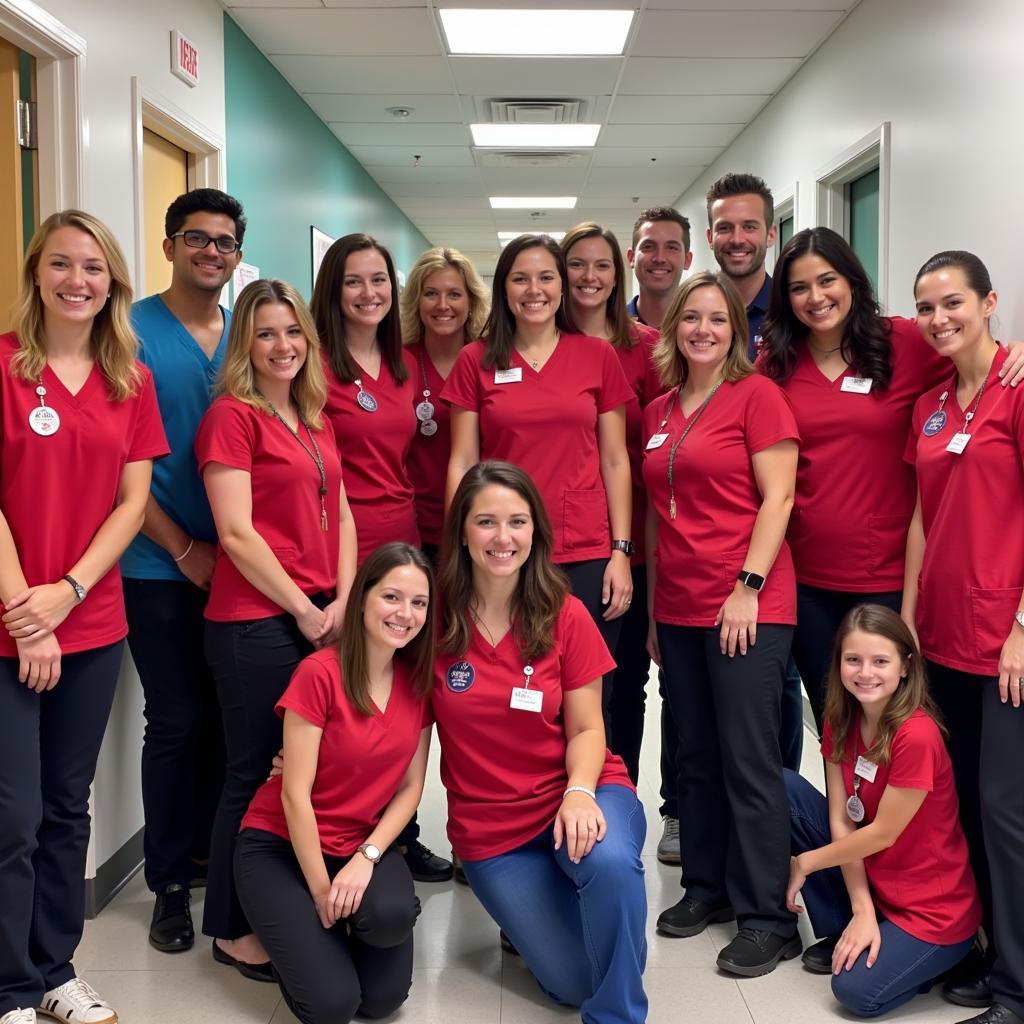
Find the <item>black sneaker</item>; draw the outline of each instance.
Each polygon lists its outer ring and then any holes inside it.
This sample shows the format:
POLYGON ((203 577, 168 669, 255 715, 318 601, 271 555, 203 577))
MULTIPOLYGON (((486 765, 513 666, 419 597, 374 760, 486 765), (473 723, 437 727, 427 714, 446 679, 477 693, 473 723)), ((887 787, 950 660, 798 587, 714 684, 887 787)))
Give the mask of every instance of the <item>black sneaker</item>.
POLYGON ((434 852, 417 840, 410 844, 405 850, 403 855, 412 875, 415 880, 423 882, 440 882, 450 880, 453 876, 453 866, 451 862, 433 853, 434 852))
POLYGON ((833 935, 820 940, 804 950, 802 956, 802 963, 808 971, 818 974, 831 974, 833 969, 833 954, 840 937, 839 935, 833 935))
POLYGON ((712 907, 706 903, 694 897, 685 894, 678 903, 662 912, 657 919, 657 932, 676 937, 688 937, 696 935, 703 931, 709 923, 731 921, 735 919, 735 913, 731 906, 712 907))
POLYGON ((157 894, 149 935, 149 943, 157 950, 170 953, 183 952, 192 948, 195 936, 190 909, 190 891, 180 884, 172 884, 157 894))
POLYGON ((723 971, 744 977, 758 977, 772 972, 781 960, 789 960, 801 954, 802 941, 797 933, 790 937, 783 937, 769 931, 746 928, 740 928, 735 938, 718 954, 717 965, 723 971))

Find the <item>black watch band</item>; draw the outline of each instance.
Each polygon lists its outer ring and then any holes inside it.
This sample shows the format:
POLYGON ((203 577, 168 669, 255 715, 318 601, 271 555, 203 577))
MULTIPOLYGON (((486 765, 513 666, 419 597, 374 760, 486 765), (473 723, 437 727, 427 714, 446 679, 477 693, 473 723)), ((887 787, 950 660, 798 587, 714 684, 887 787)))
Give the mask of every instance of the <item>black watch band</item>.
POLYGON ((614 551, 621 551, 631 558, 635 550, 635 546, 631 540, 616 539, 611 541, 611 549, 614 551))
POLYGON ((765 577, 742 569, 738 574, 737 579, 747 587, 757 592, 761 591, 765 584, 765 577))

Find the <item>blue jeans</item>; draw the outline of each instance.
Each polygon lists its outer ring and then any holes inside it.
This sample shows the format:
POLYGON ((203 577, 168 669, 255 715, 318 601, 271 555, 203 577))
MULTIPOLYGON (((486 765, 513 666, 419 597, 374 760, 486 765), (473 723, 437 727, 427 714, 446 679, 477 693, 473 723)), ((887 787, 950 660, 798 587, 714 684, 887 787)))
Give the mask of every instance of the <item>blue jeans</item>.
POLYGON ((645 812, 635 794, 624 786, 608 785, 597 789, 598 802, 607 821, 607 835, 578 865, 569 861, 565 845, 555 851, 552 826, 519 848, 488 859, 463 862, 468 881, 479 900, 515 946, 545 993, 556 1002, 580 1007, 584 1024, 645 1024, 648 1004, 641 980, 646 961, 646 898, 641 852, 646 834, 645 812))
MULTIPOLYGON (((890 921, 882 919, 879 923, 881 943, 877 960, 871 968, 866 967, 867 950, 861 954, 851 970, 832 976, 832 989, 837 1000, 849 1011, 861 1017, 875 1017, 903 1004, 921 992, 926 992, 937 977, 959 963, 971 948, 974 936, 954 944, 940 945, 917 939, 890 921)), ((791 818, 792 853, 796 855, 831 843, 827 799, 804 778, 786 769, 785 778, 791 818)), ((844 930, 852 915, 847 891, 839 867, 813 873, 806 880, 802 894, 815 934, 821 936, 838 935, 844 930)))

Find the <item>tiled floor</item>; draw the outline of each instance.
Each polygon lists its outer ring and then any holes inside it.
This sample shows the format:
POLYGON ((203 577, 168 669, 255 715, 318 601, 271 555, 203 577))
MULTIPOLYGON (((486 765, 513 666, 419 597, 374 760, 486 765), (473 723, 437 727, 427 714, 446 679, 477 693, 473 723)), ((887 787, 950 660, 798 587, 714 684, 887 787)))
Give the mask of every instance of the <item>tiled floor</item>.
MULTIPOLYGON (((658 816, 658 710, 656 684, 649 710, 640 792, 648 813, 649 831, 645 853, 649 914, 649 956, 645 983, 650 999, 649 1024, 822 1024, 853 1019, 839 1011, 825 979, 805 972, 798 960, 783 964, 768 977, 738 981, 716 970, 715 953, 731 937, 733 925, 714 925, 704 934, 687 940, 656 936, 653 925, 658 912, 678 899, 678 871, 659 864, 653 854, 661 830, 658 816)), ((75 963, 79 972, 116 1006, 123 1024, 295 1024, 276 987, 249 981, 211 960, 209 940, 200 938, 191 953, 163 955, 148 947, 146 935, 152 903, 141 877, 137 876, 87 929, 75 963)), ((542 996, 519 959, 501 953, 496 929, 467 888, 446 883, 417 886, 424 910, 416 928, 415 974, 410 999, 392 1021, 412 1024, 570 1024, 579 1014, 552 1006, 542 996)), ((445 801, 437 775, 435 749, 420 817, 425 842, 439 852, 448 853, 443 827, 445 801)), ((947 1005, 935 994, 917 998, 890 1018, 907 1024, 950 1024, 972 1014, 947 1005)), ((821 770, 812 736, 806 735, 804 772, 821 785, 821 770)), ((193 905, 197 924, 202 918, 202 890, 193 905)))

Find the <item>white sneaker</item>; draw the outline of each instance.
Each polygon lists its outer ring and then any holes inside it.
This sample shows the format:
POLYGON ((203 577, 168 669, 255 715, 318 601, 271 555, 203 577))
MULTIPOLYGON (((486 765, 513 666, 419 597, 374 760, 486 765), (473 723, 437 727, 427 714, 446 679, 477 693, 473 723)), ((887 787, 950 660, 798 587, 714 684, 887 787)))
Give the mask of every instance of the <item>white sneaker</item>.
POLYGON ((679 822, 677 818, 667 816, 663 817, 663 832, 657 846, 657 859, 661 862, 667 864, 681 864, 679 828, 679 822))
POLYGON ((37 1020, 36 1011, 31 1008, 22 1009, 17 1008, 4 1014, 0 1019, 0 1024, 36 1024, 37 1020))
POLYGON ((80 978, 74 978, 57 988, 46 992, 38 1009, 39 1013, 68 1024, 116 1024, 118 1017, 111 1007, 90 985, 80 978))

